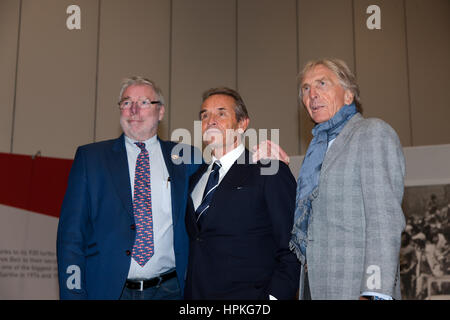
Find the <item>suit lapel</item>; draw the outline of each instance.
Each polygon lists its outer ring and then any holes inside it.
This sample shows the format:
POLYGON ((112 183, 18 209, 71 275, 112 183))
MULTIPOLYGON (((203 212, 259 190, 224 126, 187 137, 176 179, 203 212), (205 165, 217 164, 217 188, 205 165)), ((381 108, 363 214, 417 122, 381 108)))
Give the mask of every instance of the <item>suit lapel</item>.
MULTIPOLYGON (((187 177, 185 173, 184 166, 183 164, 178 165, 173 163, 172 158, 175 156, 183 156, 176 154, 172 154, 173 146, 174 148, 175 143, 168 141, 164 141, 158 138, 159 143, 160 142, 161 149, 168 173, 169 173, 171 190, 171 197, 172 213, 173 227, 179 222, 180 217, 184 217, 185 202, 180 200, 184 197, 185 180, 186 182, 187 177)), ((184 220, 181 222, 184 223, 184 220)))
POLYGON ((188 187, 189 197, 190 195, 200 179, 207 170, 209 165, 207 164, 202 164, 198 170, 191 176, 189 183, 189 189, 188 187))
MULTIPOLYGON (((205 229, 212 219, 213 220, 216 213, 215 206, 216 203, 221 201, 222 197, 227 197, 230 195, 230 191, 234 193, 234 189, 240 186, 248 177, 251 171, 251 170, 247 167, 251 165, 249 161, 251 159, 249 151, 246 148, 243 153, 234 163, 230 168, 227 173, 222 180, 216 190, 211 201, 207 214, 204 219, 203 226, 202 228, 205 229)), ((197 180, 198 181, 204 172, 203 172, 197 180)), ((193 186, 197 185, 195 183, 193 186)))
POLYGON ((345 150, 345 147, 349 140, 347 138, 352 134, 353 130, 361 120, 365 119, 358 113, 352 117, 344 127, 335 140, 327 152, 324 159, 321 171, 321 174, 324 174, 337 157, 345 150))
POLYGON ((115 187, 118 195, 127 213, 133 218, 131 187, 127 155, 125 145, 124 136, 123 134, 115 141, 111 150, 111 154, 107 158, 109 166, 111 177, 115 187))
MULTIPOLYGON (((192 192, 196 185, 203 175, 207 170, 209 165, 204 163, 200 167, 191 177, 189 181, 189 184, 187 198, 188 208, 192 208, 192 210, 188 210, 187 214, 189 215, 189 219, 191 219, 192 220, 194 225, 197 226, 196 221, 195 209, 191 195, 192 192)), ((198 227, 197 230, 198 232, 198 227)))
POLYGON ((217 192, 220 192, 221 189, 226 188, 232 187, 236 187, 243 183, 248 176, 250 172, 247 167, 251 165, 249 161, 250 157, 250 152, 246 148, 238 159, 230 168, 218 187, 217 192))

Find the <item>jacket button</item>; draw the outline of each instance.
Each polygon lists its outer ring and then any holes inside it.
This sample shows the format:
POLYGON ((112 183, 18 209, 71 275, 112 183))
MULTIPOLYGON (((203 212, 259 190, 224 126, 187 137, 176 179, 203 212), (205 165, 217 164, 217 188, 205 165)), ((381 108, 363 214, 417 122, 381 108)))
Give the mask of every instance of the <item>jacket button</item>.
POLYGON ((133 224, 130 226, 131 230, 135 230, 136 228, 135 224, 133 224))
POLYGON ((131 252, 130 250, 126 250, 126 252, 125 252, 127 256, 130 256, 131 252))

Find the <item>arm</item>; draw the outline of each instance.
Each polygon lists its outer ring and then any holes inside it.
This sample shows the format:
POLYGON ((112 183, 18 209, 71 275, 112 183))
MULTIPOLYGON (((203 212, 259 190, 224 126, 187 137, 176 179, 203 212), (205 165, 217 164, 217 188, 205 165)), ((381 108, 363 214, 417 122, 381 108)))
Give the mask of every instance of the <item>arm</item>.
POLYGON ((60 299, 87 299, 87 293, 85 289, 85 229, 88 224, 88 220, 89 210, 87 185, 84 158, 80 149, 78 149, 70 172, 68 184, 60 215, 57 234, 57 250, 58 272, 60 292, 60 299))
POLYGON ((277 299, 293 299, 298 288, 300 265, 295 255, 289 249, 289 243, 294 217, 296 189, 296 182, 288 166, 283 163, 279 163, 279 169, 277 173, 273 175, 268 175, 265 182, 265 199, 272 223, 273 228, 274 240, 277 248, 276 255, 276 265, 273 274, 268 293, 277 299))
POLYGON ((394 290, 399 265, 399 253, 401 245, 401 234, 405 226, 405 221, 401 206, 401 202, 403 197, 405 166, 401 145, 396 134, 392 128, 382 121, 375 120, 368 123, 366 133, 362 135, 361 170, 361 184, 364 208, 366 236, 365 241, 365 257, 363 275, 363 280, 361 284, 361 292, 379 293, 392 297, 394 294, 394 290))

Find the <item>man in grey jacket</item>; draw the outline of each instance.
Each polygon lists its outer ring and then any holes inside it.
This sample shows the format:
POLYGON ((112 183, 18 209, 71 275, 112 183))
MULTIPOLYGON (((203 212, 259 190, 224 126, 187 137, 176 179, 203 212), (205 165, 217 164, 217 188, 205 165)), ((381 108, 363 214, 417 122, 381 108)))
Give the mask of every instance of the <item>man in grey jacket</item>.
POLYGON ((388 124, 379 119, 366 119, 361 116, 359 89, 353 74, 344 62, 336 59, 326 59, 308 62, 300 75, 300 91, 299 96, 315 125, 312 139, 300 170, 297 189, 295 221, 290 246, 302 263, 300 290, 300 299, 400 299, 399 254, 405 221, 401 207, 404 185, 405 164, 401 146, 397 134, 388 124))

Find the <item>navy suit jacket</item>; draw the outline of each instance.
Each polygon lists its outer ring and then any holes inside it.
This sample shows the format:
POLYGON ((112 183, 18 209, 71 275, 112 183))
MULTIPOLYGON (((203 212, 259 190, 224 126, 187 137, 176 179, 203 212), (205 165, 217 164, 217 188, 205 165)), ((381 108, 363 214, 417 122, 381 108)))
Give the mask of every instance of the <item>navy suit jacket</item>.
POLYGON ((238 161, 234 163, 217 188, 202 224, 201 231, 197 227, 191 192, 207 168, 206 163, 191 177, 186 218, 186 224, 190 242, 190 250, 185 293, 185 299, 269 299, 269 294, 279 299, 294 299, 298 286, 300 265, 294 254, 288 249, 294 217, 296 189, 296 182, 288 167, 283 162, 278 162, 279 170, 275 175, 261 175, 261 169, 265 166, 260 163, 249 164, 250 155, 247 149, 238 161), (242 165, 242 157, 247 157, 242 165))
MULTIPOLYGON (((134 244, 135 236, 131 189, 124 135, 116 139, 86 145, 78 147, 69 177, 68 186, 62 206, 57 233, 57 254, 60 295, 61 299, 119 299, 128 275, 131 259, 131 252, 134 244)), ((177 274, 181 290, 183 289, 188 256, 188 242, 184 221, 189 177, 200 166, 192 163, 195 150, 192 146, 181 145, 168 141, 159 140, 167 169, 171 178, 171 194, 174 237, 174 248, 177 274), (186 150, 192 155, 190 163, 174 165, 172 158, 182 157, 186 150), (174 146, 182 146, 175 156, 172 155, 174 146)))

